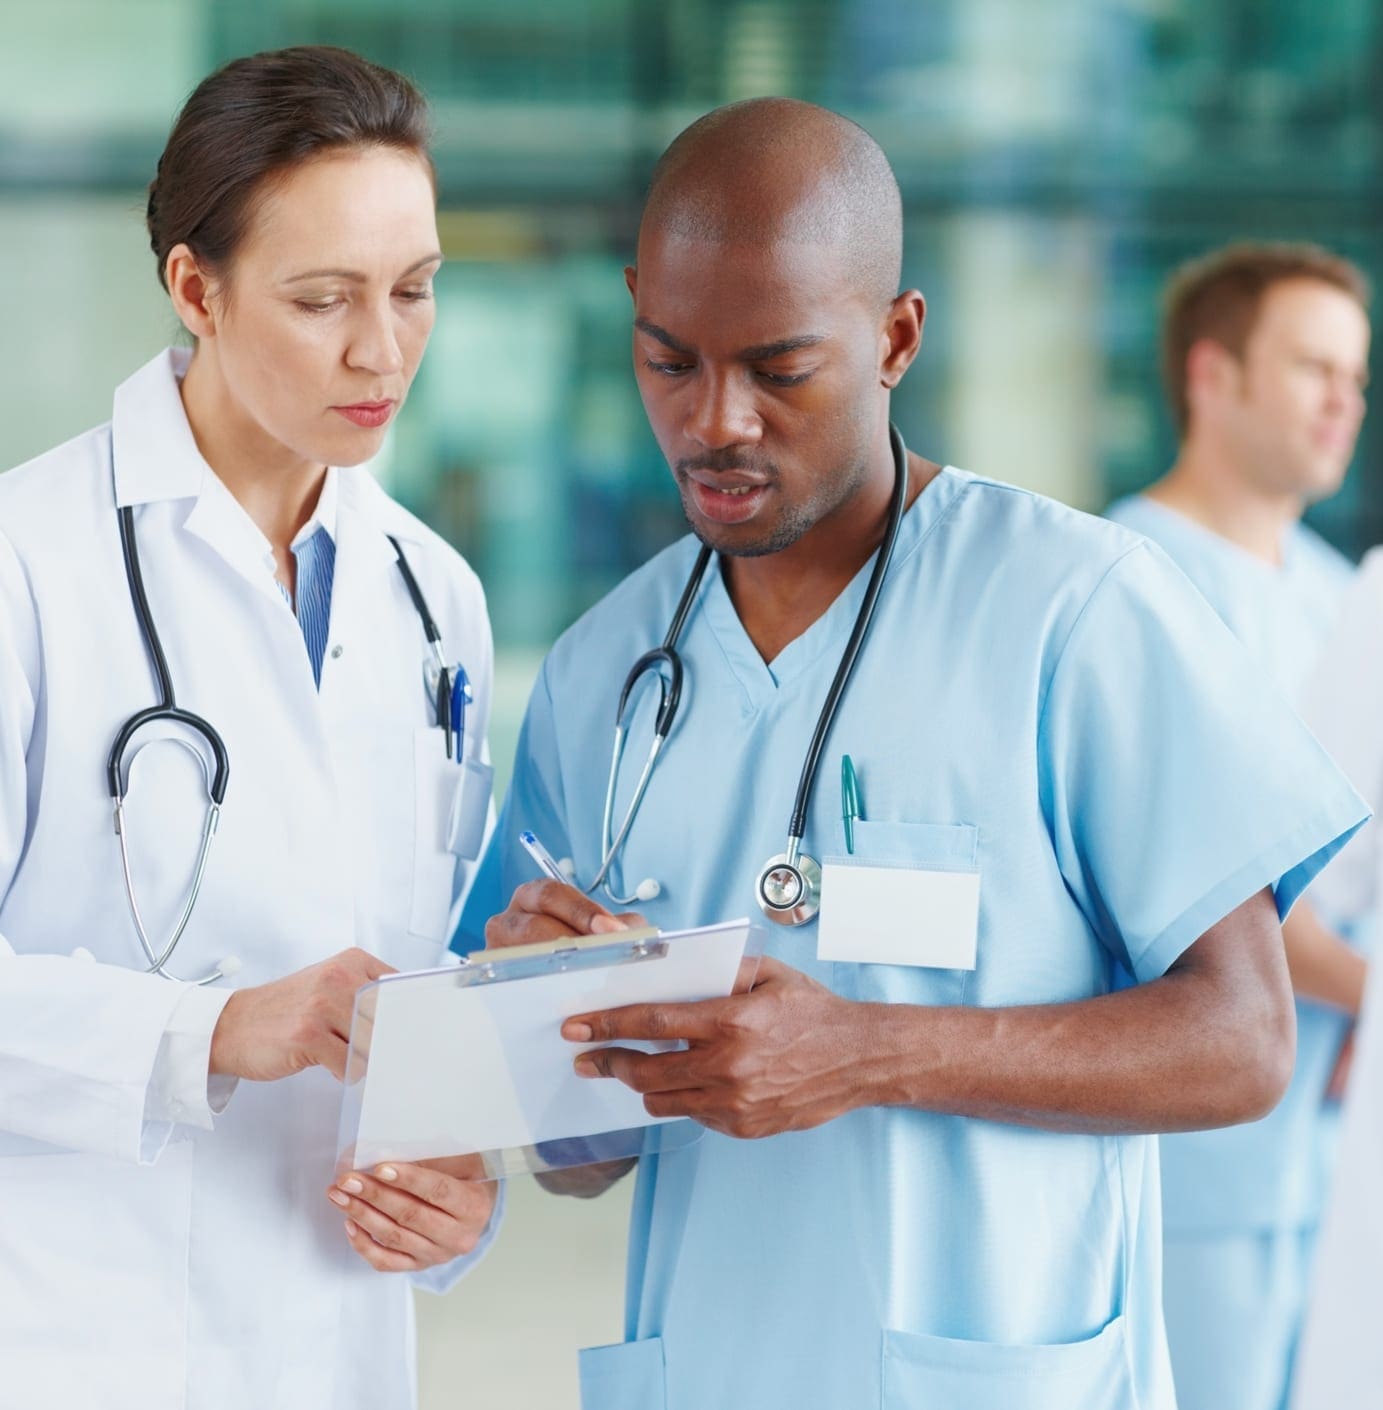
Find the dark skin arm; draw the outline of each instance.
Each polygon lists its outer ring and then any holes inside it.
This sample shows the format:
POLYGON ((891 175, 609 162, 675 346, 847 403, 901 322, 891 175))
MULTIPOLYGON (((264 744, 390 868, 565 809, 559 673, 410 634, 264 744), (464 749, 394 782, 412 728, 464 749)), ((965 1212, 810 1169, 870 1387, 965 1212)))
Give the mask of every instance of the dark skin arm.
MULTIPOLYGON (((642 1092, 651 1115, 691 1117, 714 1129, 746 1139, 813 1127, 862 1106, 900 1106, 1072 1132, 1125 1133, 1198 1129, 1253 1120, 1271 1110, 1285 1089, 1294 1060, 1294 1011, 1275 905, 1265 889, 1206 931, 1161 978, 1122 992, 1069 1003, 997 1009, 864 1004, 846 1000, 780 962, 765 958, 752 993, 698 1004, 633 1007, 574 1017, 562 1030, 571 1041, 683 1038, 689 1051, 648 1055, 615 1047, 579 1058, 576 1070, 592 1077, 613 1077, 642 1092)), ((559 908, 568 934, 585 906, 587 926, 600 909, 584 897, 530 893, 496 921, 496 937, 519 933, 524 909, 559 908)))

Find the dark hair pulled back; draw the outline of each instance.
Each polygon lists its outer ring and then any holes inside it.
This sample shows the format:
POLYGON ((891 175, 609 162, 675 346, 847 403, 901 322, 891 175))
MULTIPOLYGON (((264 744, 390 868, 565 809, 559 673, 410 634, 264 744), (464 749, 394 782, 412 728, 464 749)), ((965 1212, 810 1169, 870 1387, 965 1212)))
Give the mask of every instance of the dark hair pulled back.
POLYGON ((175 122, 148 193, 147 224, 160 282, 166 287, 167 255, 179 243, 186 243, 203 266, 224 275, 247 230, 255 204, 268 181, 321 154, 358 147, 390 147, 415 154, 429 164, 430 126, 426 101, 406 78, 343 49, 329 46, 298 46, 235 59, 202 81, 184 104, 175 122))

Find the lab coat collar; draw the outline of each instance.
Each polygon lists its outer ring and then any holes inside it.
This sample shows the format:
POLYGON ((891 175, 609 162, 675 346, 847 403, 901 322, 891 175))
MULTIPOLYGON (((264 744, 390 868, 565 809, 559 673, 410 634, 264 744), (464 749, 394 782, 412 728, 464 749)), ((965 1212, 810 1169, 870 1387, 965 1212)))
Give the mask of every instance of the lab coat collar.
POLYGON ((338 524, 344 524, 347 519, 353 518, 373 528, 376 536, 384 545, 385 557, 391 562, 397 557, 387 537, 395 537, 405 544, 422 545, 426 532, 420 522, 389 497, 367 469, 362 466, 339 471, 337 483, 338 506, 337 510, 338 524))
MULTIPOLYGON (((192 357, 189 349, 166 349, 117 388, 112 419, 112 453, 118 507, 179 499, 194 500, 183 527, 204 541, 257 587, 276 599, 281 595, 273 577, 272 555, 268 541, 200 454, 191 431, 178 388, 192 357)), ((343 535, 350 539, 349 556, 355 566, 389 568, 397 560, 389 534, 408 544, 421 544, 424 532, 416 520, 388 497, 365 468, 336 469, 330 467, 316 509, 306 529, 315 531, 314 524, 326 528, 341 549, 343 535)))
POLYGON ((116 501, 117 507, 134 506, 157 501, 197 497, 211 473, 196 444, 180 398, 179 384, 191 361, 190 349, 166 349, 121 384, 115 392, 111 429, 116 501))

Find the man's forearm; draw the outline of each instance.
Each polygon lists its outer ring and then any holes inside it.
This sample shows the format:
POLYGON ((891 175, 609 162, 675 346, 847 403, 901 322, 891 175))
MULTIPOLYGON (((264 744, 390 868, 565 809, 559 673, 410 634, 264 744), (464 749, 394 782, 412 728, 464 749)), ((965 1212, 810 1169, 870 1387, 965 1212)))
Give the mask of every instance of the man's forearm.
POLYGON ((1007 1009, 921 1008, 905 1005, 861 1005, 857 1034, 860 1080, 857 1105, 895 1105, 1058 1130, 1103 1133, 1174 1131, 1229 1125, 1261 1117, 1274 1106, 1289 1080, 1294 1058, 1294 1017, 1285 984, 1239 984, 1228 999, 1225 981, 1189 967, 1135 988, 1079 1002, 1007 1009))
POLYGON ((557 1169, 535 1173, 536 1182, 548 1193, 583 1198, 594 1198, 608 1190, 637 1165, 637 1158, 631 1158, 557 1169))

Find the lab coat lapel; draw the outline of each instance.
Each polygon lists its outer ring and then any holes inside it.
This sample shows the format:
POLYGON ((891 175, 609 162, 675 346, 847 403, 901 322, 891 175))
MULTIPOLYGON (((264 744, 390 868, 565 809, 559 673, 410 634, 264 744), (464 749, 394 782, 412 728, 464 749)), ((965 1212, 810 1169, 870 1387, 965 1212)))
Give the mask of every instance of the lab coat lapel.
POLYGON ((339 650, 340 656, 323 673, 322 702, 351 712, 378 711, 384 717, 398 718, 399 703, 393 694, 399 672, 420 674, 425 645, 397 569, 397 555, 388 535, 397 535, 407 551, 417 534, 405 519, 398 523, 387 511, 391 506, 362 468, 339 471, 336 531, 336 565, 333 585, 328 652, 339 650))
POLYGON ((266 538, 220 480, 208 470, 202 489, 183 526, 186 531, 204 542, 254 589, 292 619, 292 613, 274 577, 272 566, 272 551, 266 538))

